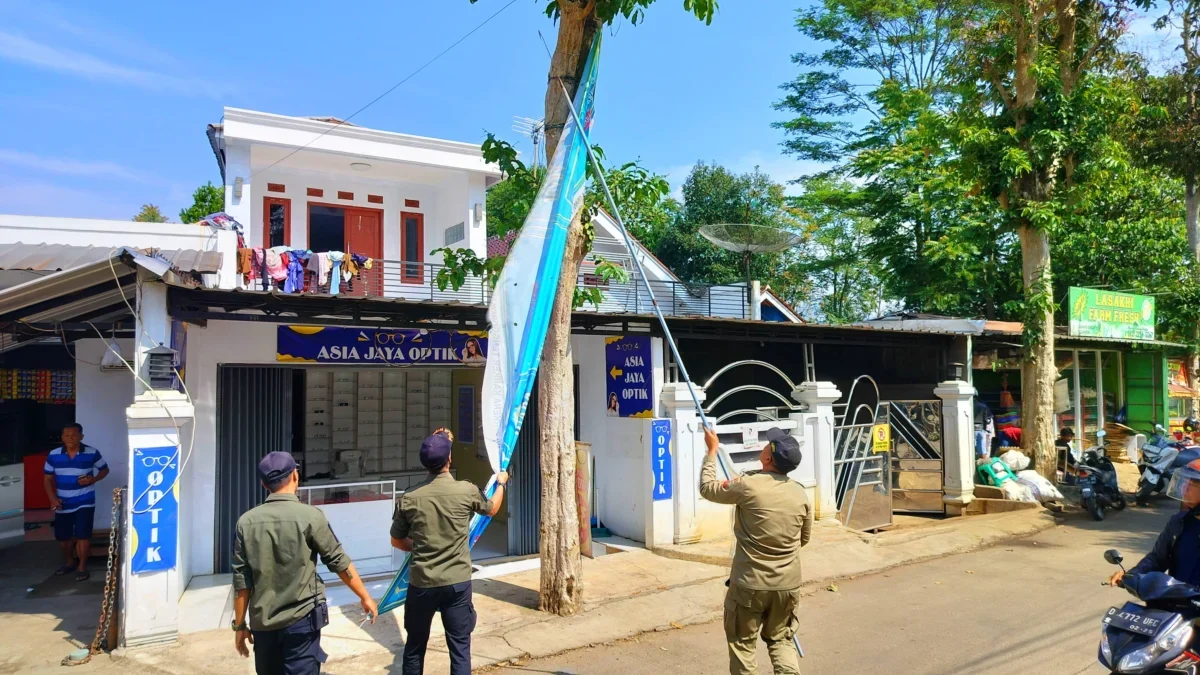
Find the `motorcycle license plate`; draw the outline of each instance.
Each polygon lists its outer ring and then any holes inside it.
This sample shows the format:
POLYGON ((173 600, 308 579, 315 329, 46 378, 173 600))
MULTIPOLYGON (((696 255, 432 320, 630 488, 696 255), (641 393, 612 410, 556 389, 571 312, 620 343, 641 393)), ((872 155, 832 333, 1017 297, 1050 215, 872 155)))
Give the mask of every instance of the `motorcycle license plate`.
POLYGON ((1157 485, 1158 481, 1158 477, 1156 473, 1149 469, 1147 469, 1142 473, 1142 478, 1151 484, 1157 485))
POLYGON ((1090 487, 1083 487, 1081 491, 1081 497, 1090 497, 1093 493, 1093 489, 1090 487))
MULTIPOLYGON (((1153 637, 1162 626, 1164 619, 1156 613, 1152 615, 1144 611, 1132 611, 1128 608, 1118 608, 1114 607, 1109 609, 1102 622, 1109 626, 1147 637, 1153 637)), ((1144 609, 1139 606, 1133 605, 1139 609, 1144 609)))

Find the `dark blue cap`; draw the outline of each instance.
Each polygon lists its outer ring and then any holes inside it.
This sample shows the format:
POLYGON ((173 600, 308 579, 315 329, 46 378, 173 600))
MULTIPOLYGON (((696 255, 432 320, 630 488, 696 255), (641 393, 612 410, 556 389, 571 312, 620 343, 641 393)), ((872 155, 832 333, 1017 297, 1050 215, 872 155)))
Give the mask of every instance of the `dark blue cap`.
POLYGON ((291 453, 280 451, 274 451, 266 455, 260 462, 258 466, 258 472, 261 481, 269 486, 273 485, 286 478, 297 469, 297 465, 291 453))
POLYGON ((776 466, 784 473, 789 473, 800 465, 803 457, 797 439, 778 428, 770 428, 765 434, 767 439, 772 445, 772 456, 776 466))
POLYGON ((420 449, 420 463, 431 472, 441 470, 449 460, 452 446, 452 441, 444 434, 436 433, 427 437, 423 442, 420 449))

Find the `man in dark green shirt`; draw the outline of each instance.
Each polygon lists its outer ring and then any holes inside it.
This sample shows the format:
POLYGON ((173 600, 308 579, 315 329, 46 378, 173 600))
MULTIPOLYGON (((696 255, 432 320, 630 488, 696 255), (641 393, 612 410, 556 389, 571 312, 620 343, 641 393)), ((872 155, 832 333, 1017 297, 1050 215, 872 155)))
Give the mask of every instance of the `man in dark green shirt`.
POLYGON ((258 675, 318 675, 326 656, 320 646, 320 630, 329 622, 323 584, 316 570, 317 557, 357 595, 373 623, 377 613, 376 606, 321 510, 299 502, 296 493, 300 478, 294 459, 287 452, 271 452, 259 464, 260 481, 271 493, 263 504, 243 514, 237 521, 232 568, 235 599, 233 629, 236 633, 235 648, 244 658, 249 656, 247 641, 254 646, 255 666, 258 675))
POLYGON ((435 613, 441 612, 451 664, 450 675, 470 675, 470 638, 476 618, 472 600, 469 536, 470 521, 474 514, 491 517, 500 510, 508 477, 506 472, 499 473, 494 497, 489 501, 478 487, 468 481, 456 481, 450 473, 452 434, 444 428, 424 440, 420 450, 420 460, 431 474, 426 480, 402 494, 391 530, 391 540, 394 547, 411 552, 410 583, 405 605, 404 627, 407 635, 403 657, 402 675, 421 675, 432 620, 435 613))

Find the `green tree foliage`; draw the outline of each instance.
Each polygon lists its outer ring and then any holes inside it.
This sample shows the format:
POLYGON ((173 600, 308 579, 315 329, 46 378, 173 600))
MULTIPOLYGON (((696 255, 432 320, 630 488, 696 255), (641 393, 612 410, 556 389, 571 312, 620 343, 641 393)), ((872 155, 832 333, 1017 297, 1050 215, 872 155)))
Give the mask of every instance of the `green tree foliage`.
POLYGON ((847 182, 824 176, 804 180, 805 193, 792 201, 795 207, 802 210, 815 229, 810 243, 803 252, 798 271, 806 276, 812 287, 808 316, 828 323, 852 323, 882 314, 884 293, 883 266, 869 255, 871 220, 859 214, 857 209, 847 206, 845 199, 853 196, 855 188, 847 182))
POLYGON ((206 216, 223 211, 224 207, 224 189, 209 182, 198 187, 193 194, 193 201, 192 205, 180 211, 180 223, 197 223, 206 216))
POLYGON ((135 222, 160 223, 164 223, 168 222, 168 218, 162 213, 158 206, 151 204, 144 204, 140 211, 131 220, 135 222))

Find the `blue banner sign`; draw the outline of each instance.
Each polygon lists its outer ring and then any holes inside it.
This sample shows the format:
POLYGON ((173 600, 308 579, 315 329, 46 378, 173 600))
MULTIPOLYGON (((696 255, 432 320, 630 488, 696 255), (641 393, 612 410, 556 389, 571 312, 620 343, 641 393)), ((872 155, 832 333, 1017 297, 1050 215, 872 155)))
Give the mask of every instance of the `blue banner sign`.
POLYGON ((132 482, 129 494, 132 501, 132 535, 130 549, 132 573, 137 574, 169 570, 176 567, 178 548, 178 527, 179 487, 176 481, 180 460, 177 445, 134 449, 133 453, 132 482))
POLYGON ((487 340, 484 332, 466 332, 439 330, 293 326, 288 325, 277 328, 277 361, 330 364, 359 364, 404 366, 417 365, 453 365, 482 366, 486 364, 487 340))
POLYGON ((652 418, 652 399, 653 373, 651 357, 651 338, 647 336, 606 337, 605 351, 606 357, 605 370, 607 387, 606 414, 610 417, 652 418))
POLYGON ((670 419, 656 419, 651 422, 652 438, 651 444, 652 452, 652 470, 653 480, 652 497, 653 501, 668 500, 672 498, 672 461, 670 449, 672 434, 672 424, 670 419))

